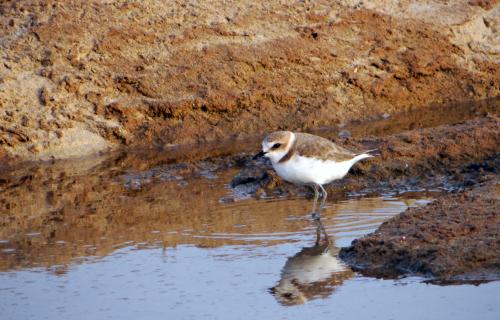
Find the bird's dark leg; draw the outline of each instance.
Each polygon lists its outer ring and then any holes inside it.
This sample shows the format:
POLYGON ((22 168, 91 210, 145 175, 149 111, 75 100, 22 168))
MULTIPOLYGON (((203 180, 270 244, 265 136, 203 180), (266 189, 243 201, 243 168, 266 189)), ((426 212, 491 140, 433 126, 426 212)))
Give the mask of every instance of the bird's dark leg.
POLYGON ((325 244, 331 244, 327 233, 321 221, 321 211, 326 201, 327 193, 323 186, 318 184, 311 184, 315 194, 314 199, 312 213, 312 219, 316 222, 317 226, 316 233, 317 237, 316 238, 316 246, 320 245, 321 241, 321 235, 323 232, 325 244), (320 207, 318 208, 317 204, 319 197, 319 192, 318 188, 322 189, 321 190, 322 198, 320 207))
POLYGON ((319 219, 315 220, 315 221, 317 225, 316 236, 317 234, 316 242, 316 246, 320 244, 321 240, 321 233, 323 233, 324 237, 324 243, 328 245, 331 243, 329 237, 323 224, 321 220, 319 219))
POLYGON ((321 187, 322 195, 322 200, 319 210, 320 212, 323 209, 326 202, 327 197, 328 195, 326 191, 322 185, 319 185, 320 189, 321 187))
POLYGON ((321 190, 322 194, 322 199, 318 212, 317 220, 318 226, 317 232, 319 233, 321 231, 323 234, 325 239, 325 243, 327 244, 331 244, 330 243, 329 237, 320 219, 321 217, 321 211, 324 207, 326 202, 327 196, 328 195, 326 191, 322 185, 320 184, 319 186, 321 190))
POLYGON ((320 215, 318 211, 317 210, 317 204, 319 196, 318 185, 316 184, 311 184, 312 189, 313 187, 314 193, 314 198, 312 212, 312 217, 314 221, 315 221, 317 225, 316 234, 316 246, 319 246, 321 241, 321 231, 323 230, 322 225, 320 219, 320 215))
POLYGON ((318 214, 316 210, 317 208, 317 204, 319 196, 318 187, 318 185, 314 184, 312 184, 312 185, 314 192, 314 199, 312 211, 312 218, 315 220, 319 219, 318 218, 318 214))
POLYGON ((323 208, 325 204, 327 196, 327 193, 323 186, 319 184, 314 184, 313 186, 315 193, 315 198, 313 206, 313 219, 318 220, 321 218, 321 211, 323 208), (316 210, 317 206, 318 194, 318 186, 321 190, 322 198, 321 203, 318 209, 319 210, 316 210))
POLYGON ((321 241, 321 231, 320 224, 321 224, 320 220, 315 220, 317 224, 316 235, 316 239, 315 246, 319 246, 321 241))

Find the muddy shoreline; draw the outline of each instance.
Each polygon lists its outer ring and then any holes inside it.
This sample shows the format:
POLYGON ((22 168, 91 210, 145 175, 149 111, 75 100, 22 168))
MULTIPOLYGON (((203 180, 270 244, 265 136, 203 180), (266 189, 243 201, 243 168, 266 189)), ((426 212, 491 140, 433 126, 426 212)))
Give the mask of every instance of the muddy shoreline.
MULTIPOLYGON (((472 119, 486 116, 490 114, 497 114, 500 107, 500 97, 475 101, 468 101, 443 105, 431 105, 399 113, 377 117, 364 121, 352 121, 341 126, 333 127, 325 127, 310 131, 342 144, 354 144, 353 148, 364 148, 360 139, 366 137, 381 137, 405 131, 461 123, 472 119)), ((195 143, 172 145, 159 136, 152 142, 148 141, 127 146, 121 146, 116 150, 83 157, 81 159, 98 157, 109 160, 120 158, 129 168, 144 169, 158 165, 193 162, 222 157, 229 164, 236 162, 247 161, 243 154, 254 152, 259 148, 263 133, 237 138, 233 138, 195 143)), ((65 160, 27 161, 0 155, 0 174, 23 168, 66 161, 65 160)), ((71 160, 80 161, 76 158, 71 160)))
MULTIPOLYGON (((154 2, 150 3, 20 0, 0 3, 0 47, 3 53, 0 74, 0 239, 8 239, 15 252, 0 252, 0 270, 33 266, 34 261, 43 265, 67 264, 74 255, 88 254, 81 246, 58 248, 57 243, 65 239, 76 240, 72 230, 92 243, 100 243, 96 255, 107 255, 118 244, 100 238, 108 235, 115 238, 139 222, 134 239, 151 239, 146 230, 156 225, 167 227, 189 225, 196 229, 212 218, 220 229, 230 228, 233 218, 207 215, 205 205, 197 203, 198 197, 208 196, 224 203, 248 197, 265 198, 312 195, 310 190, 285 183, 277 177, 268 162, 251 160, 265 132, 284 129, 314 132, 356 151, 378 148, 381 156, 358 164, 345 179, 327 186, 330 202, 348 197, 410 191, 459 191, 483 182, 500 168, 500 111, 498 50, 494 44, 498 7, 465 2, 441 5, 427 0, 425 13, 406 0, 395 6, 383 2, 293 3, 242 1, 232 7, 223 2, 154 2), (210 179, 222 173, 233 195, 227 197, 225 187, 210 191, 210 179), (183 215, 170 214, 164 222, 165 206, 177 213, 185 206, 196 218, 196 222, 183 215), (200 186, 186 184, 189 179, 197 180, 200 186)), ((173 246, 185 240, 181 236, 162 240, 173 246)), ((283 218, 287 208, 276 208, 283 218)), ((270 222, 261 218, 262 226, 270 222)))
MULTIPOLYGON (((206 221, 217 221, 218 228, 229 228, 232 222, 231 218, 206 216, 206 205, 195 200, 200 196, 209 196, 216 200, 231 203, 239 198, 252 197, 263 198, 289 196, 311 196, 310 190, 288 184, 277 177, 268 163, 250 159, 259 147, 259 142, 252 140, 235 148, 232 143, 198 149, 188 146, 169 149, 149 149, 89 158, 78 161, 56 161, 52 164, 33 163, 2 174, 0 182, 0 204, 3 213, 0 217, 0 239, 10 239, 8 246, 16 245, 16 254, 0 253, 5 259, 0 268, 5 269, 22 266, 29 267, 34 259, 43 265, 67 264, 71 257, 83 254, 88 249, 65 247, 64 254, 54 255, 58 240, 72 238, 71 229, 88 236, 89 241, 101 244, 100 251, 91 254, 105 255, 114 250, 114 244, 100 239, 98 235, 110 234, 116 237, 139 221, 149 221, 140 225, 136 237, 148 239, 147 230, 157 225, 178 226, 186 224, 196 229, 206 221), (221 174, 233 192, 229 198, 224 188, 209 191, 210 179, 221 174), (190 215, 173 215, 164 220, 165 205, 177 210, 187 204, 190 215), (194 178, 202 181, 200 185, 185 185, 185 180, 194 178), (124 194, 132 198, 128 200, 120 198, 124 194), (33 230, 38 230, 36 236, 32 237, 33 230), (196 220, 189 220, 194 213, 196 220), (208 158, 204 157, 208 152, 212 152, 208 158)), ((380 151, 379 157, 357 165, 345 179, 328 186, 329 201, 336 202, 349 196, 378 195, 386 193, 417 191, 454 192, 477 186, 490 180, 498 181, 500 128, 500 117, 489 111, 476 117, 454 120, 452 124, 445 124, 401 132, 387 127, 387 135, 380 131, 378 136, 363 137, 362 133, 375 127, 369 123, 355 128, 351 137, 339 137, 339 131, 319 132, 354 150, 377 147, 380 151)), ((164 240, 167 246, 185 241, 182 236, 164 240)), ((481 230, 483 216, 471 217, 481 230)), ((275 208, 281 217, 287 214, 286 208, 275 208)), ((469 242, 460 242, 472 247, 477 239, 471 237, 469 242)), ((468 202, 462 202, 458 210, 467 210, 468 202)), ((461 265, 471 261, 457 261, 457 269, 461 265)), ((493 242, 489 249, 497 250, 493 242)), ((417 245, 407 250, 417 250, 417 245)), ((423 220, 431 224, 439 222, 423 220)))
POLYGON ((443 281, 500 280, 500 179, 498 175, 488 177, 488 181, 476 185, 458 193, 442 196, 430 204, 419 208, 412 208, 382 224, 375 232, 353 242, 351 246, 341 250, 340 257, 363 274, 379 277, 395 277, 403 275, 421 275, 443 281))

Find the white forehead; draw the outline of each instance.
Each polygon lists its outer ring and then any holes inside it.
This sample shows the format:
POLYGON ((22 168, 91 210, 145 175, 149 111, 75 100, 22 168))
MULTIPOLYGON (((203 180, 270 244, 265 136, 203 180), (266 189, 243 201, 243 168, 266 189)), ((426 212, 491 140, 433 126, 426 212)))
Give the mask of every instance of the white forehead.
POLYGON ((284 135, 272 137, 274 136, 269 136, 264 139, 262 143, 262 149, 266 152, 270 150, 275 143, 280 143, 289 145, 289 141, 294 141, 295 137, 294 133, 292 132, 285 132, 288 133, 284 136, 282 136, 284 135))
POLYGON ((262 146, 263 150, 267 150, 271 148, 274 143, 272 142, 267 141, 267 139, 266 139, 262 142, 262 146))

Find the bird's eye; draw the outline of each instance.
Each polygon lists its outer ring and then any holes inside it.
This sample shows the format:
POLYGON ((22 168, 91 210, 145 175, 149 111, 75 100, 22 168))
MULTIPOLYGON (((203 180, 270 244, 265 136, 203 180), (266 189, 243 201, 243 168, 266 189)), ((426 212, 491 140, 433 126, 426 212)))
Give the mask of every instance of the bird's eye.
POLYGON ((273 145, 272 148, 273 149, 277 149, 282 145, 279 143, 277 143, 273 145))

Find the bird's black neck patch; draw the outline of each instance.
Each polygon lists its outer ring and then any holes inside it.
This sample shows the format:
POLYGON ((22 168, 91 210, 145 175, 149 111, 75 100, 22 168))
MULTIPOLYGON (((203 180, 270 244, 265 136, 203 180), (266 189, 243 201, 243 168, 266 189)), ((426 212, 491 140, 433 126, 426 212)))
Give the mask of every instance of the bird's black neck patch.
POLYGON ((290 147, 288 152, 277 162, 282 163, 283 163, 291 159, 294 154, 296 150, 296 139, 294 139, 294 141, 292 143, 291 147, 290 147))

